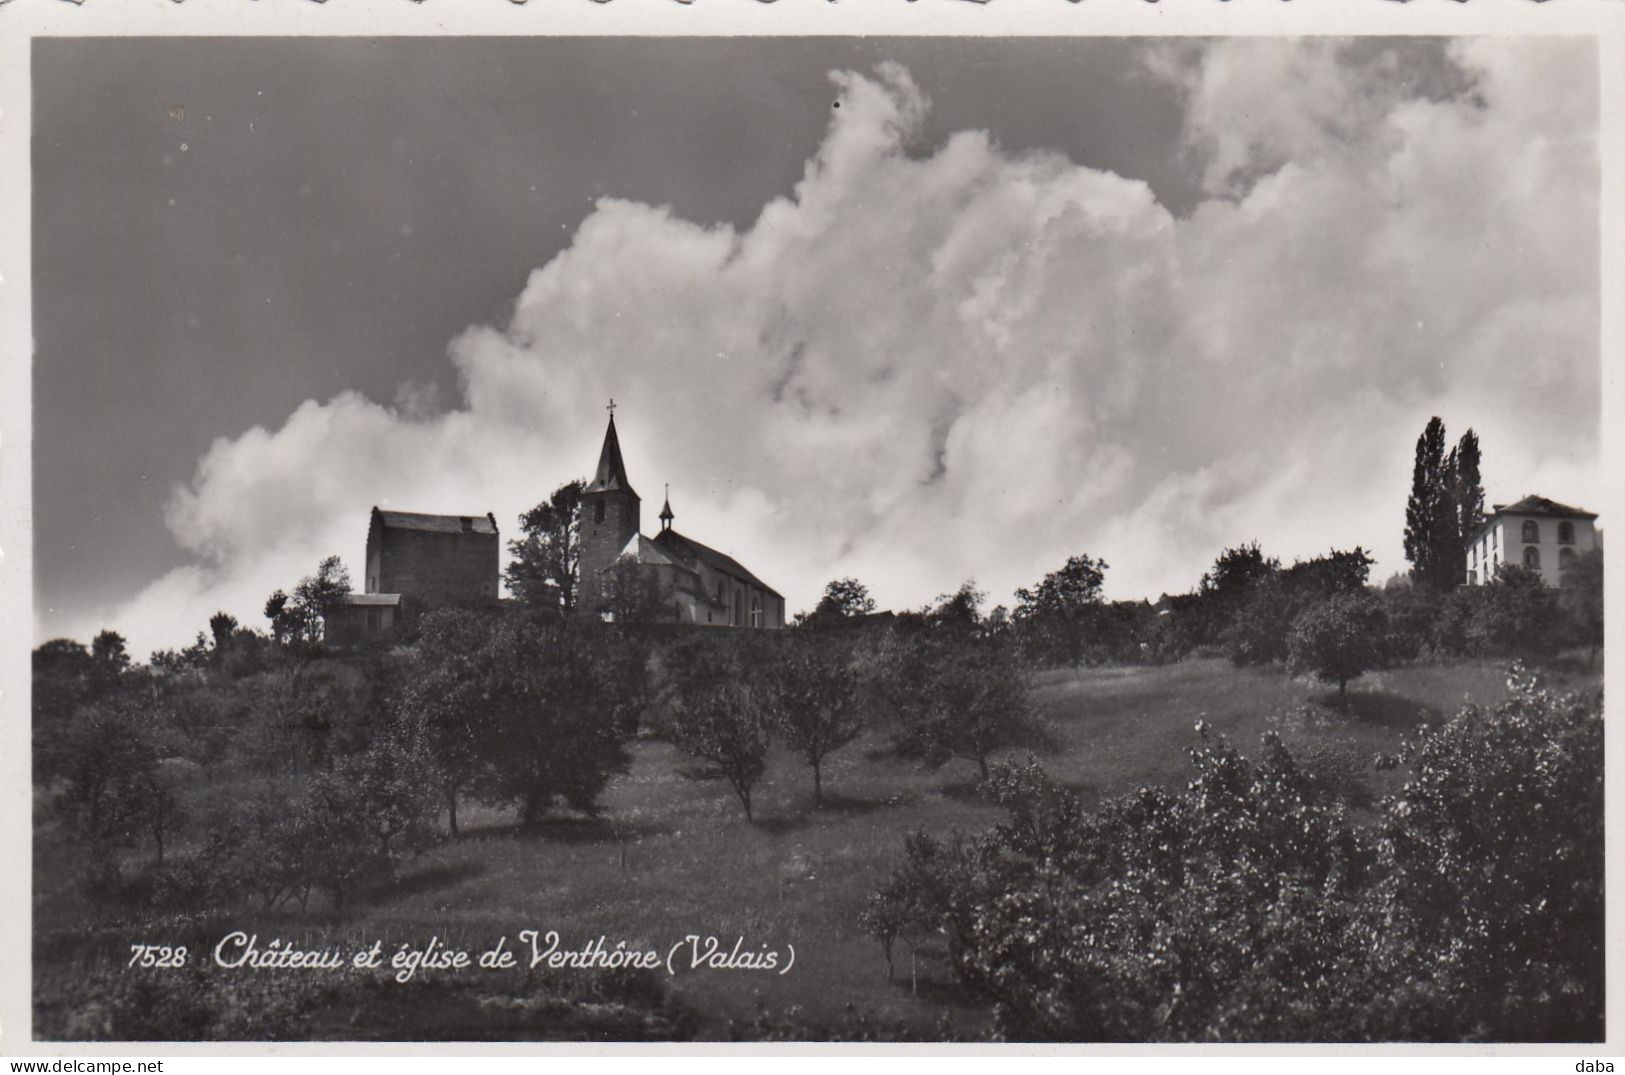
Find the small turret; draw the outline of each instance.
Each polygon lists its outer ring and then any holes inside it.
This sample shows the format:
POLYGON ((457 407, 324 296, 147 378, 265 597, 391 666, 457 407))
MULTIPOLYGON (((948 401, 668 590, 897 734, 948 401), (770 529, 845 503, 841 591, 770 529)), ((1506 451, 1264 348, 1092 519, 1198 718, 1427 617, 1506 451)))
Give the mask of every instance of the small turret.
POLYGON ((670 530, 674 515, 670 504, 669 491, 669 483, 666 488, 665 502, 659 516, 662 531, 670 530))

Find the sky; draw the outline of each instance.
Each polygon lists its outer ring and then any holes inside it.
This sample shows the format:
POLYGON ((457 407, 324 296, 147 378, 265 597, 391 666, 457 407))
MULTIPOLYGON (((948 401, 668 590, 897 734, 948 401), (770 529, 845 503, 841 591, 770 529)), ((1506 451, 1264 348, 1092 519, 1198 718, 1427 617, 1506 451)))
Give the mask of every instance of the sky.
POLYGON ((36 638, 123 631, 136 654, 188 642, 218 608, 261 627, 263 600, 337 552, 359 577, 370 507, 495 516, 509 537, 520 513, 595 464, 609 397, 649 532, 668 482, 678 530, 734 555, 801 609, 835 576, 860 577, 883 607, 916 607, 972 578, 998 604, 1079 553, 1105 559, 1108 596, 1133 599, 1189 590, 1223 547, 1254 540, 1285 562, 1359 544, 1376 554, 1375 580, 1403 569, 1402 528, 1414 441, 1431 415, 1480 435, 1489 500, 1538 494, 1596 507, 1600 412, 1596 57, 1590 43, 1567 39, 1142 39, 800 39, 84 39, 35 42, 33 420, 36 638))

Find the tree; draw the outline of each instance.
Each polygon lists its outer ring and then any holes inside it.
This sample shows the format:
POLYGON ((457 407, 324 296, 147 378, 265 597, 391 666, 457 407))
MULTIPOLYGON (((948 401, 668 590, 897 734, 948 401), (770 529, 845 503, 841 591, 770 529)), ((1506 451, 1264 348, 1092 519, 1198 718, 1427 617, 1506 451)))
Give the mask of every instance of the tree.
POLYGON ((654 571, 630 557, 621 557, 603 572, 602 591, 603 607, 608 610, 612 622, 625 626, 674 621, 676 615, 669 590, 654 571))
POLYGON ((700 776, 725 779, 740 801, 748 822, 753 820, 752 794, 763 774, 770 737, 770 709, 757 684, 747 675, 737 647, 731 641, 703 637, 690 640, 672 650, 669 662, 673 683, 673 712, 670 727, 671 739, 681 750, 709 764, 700 776))
POLYGON ((905 836, 903 865, 894 870, 888 881, 869 896, 858 918, 858 926, 880 944, 887 966, 887 979, 891 982, 895 973, 893 950, 896 940, 902 939, 909 948, 911 991, 918 992, 918 953, 923 943, 938 932, 948 914, 954 879, 954 863, 964 849, 942 842, 921 830, 905 836))
POLYGON ((439 804, 434 788, 435 771, 428 753, 414 726, 406 722, 394 721, 385 723, 365 750, 341 757, 323 777, 338 785, 329 794, 348 799, 348 808, 358 817, 381 860, 387 864, 398 851, 418 852, 431 845, 435 838, 435 822, 439 804))
POLYGON ((557 610, 567 613, 574 609, 579 577, 580 543, 580 499, 584 483, 578 479, 559 486, 546 500, 520 515, 521 536, 508 542, 512 559, 505 571, 505 579, 510 590, 519 601, 532 608, 557 610))
POLYGON ((113 698, 81 705, 68 721, 40 740, 36 754, 37 776, 42 787, 60 787, 60 804, 70 828, 79 834, 98 868, 110 868, 112 849, 136 842, 141 833, 153 834, 160 863, 165 835, 172 828, 180 813, 159 766, 158 738, 146 712, 129 698, 113 698))
POLYGON ((238 622, 235 617, 223 611, 218 611, 209 619, 209 626, 213 641, 215 652, 220 653, 228 648, 239 626, 238 622))
POLYGON ((1036 652, 1075 668, 1083 662, 1091 629, 1099 624, 1103 603, 1102 592, 1106 562, 1083 555, 1070 557, 1060 569, 1049 573, 1032 589, 1021 588, 1015 591, 1016 604, 1012 617, 1036 652))
POLYGON ((1465 581, 1465 550, 1483 517, 1484 496, 1480 476, 1481 451, 1477 435, 1470 428, 1447 453, 1444 421, 1434 415, 1416 443, 1411 494, 1407 503, 1404 549, 1420 585, 1437 590, 1451 589, 1465 581))
POLYGON ((1556 651, 1561 642, 1559 593, 1546 586, 1539 573, 1516 563, 1499 564, 1495 576, 1487 585, 1471 588, 1466 602, 1465 642, 1468 650, 1481 656, 1545 657, 1556 651))
POLYGON ((827 757, 857 739, 864 729, 860 679, 847 646, 814 635, 784 638, 769 661, 766 675, 768 700, 773 712, 773 724, 813 770, 815 804, 822 808, 823 768, 827 757))
POLYGON ((981 608, 987 597, 986 592, 978 589, 973 578, 964 582, 955 592, 938 595, 934 604, 923 610, 921 614, 925 622, 932 627, 967 633, 979 632, 984 626, 981 608))
POLYGON ((300 617, 306 640, 313 644, 322 640, 325 624, 333 611, 351 591, 351 580, 340 558, 336 555, 327 557, 321 562, 315 575, 304 577, 295 588, 291 602, 300 617))
POLYGON ((270 621, 273 638, 279 646, 291 641, 299 634, 300 624, 294 610, 290 607, 288 594, 279 588, 269 596, 264 607, 264 615, 270 621))
POLYGON ((856 578, 846 577, 833 580, 827 584, 819 601, 812 612, 800 620, 810 626, 829 626, 860 618, 874 612, 876 605, 866 586, 856 578))
POLYGON ((1386 647, 1387 625, 1382 603, 1373 596, 1365 594, 1338 595, 1307 610, 1294 620, 1288 640, 1289 667, 1296 673, 1309 673, 1326 682, 1337 684, 1340 697, 1346 695, 1346 682, 1381 664, 1386 647))
POLYGON ((1026 672, 1013 643, 1005 636, 980 637, 952 631, 894 632, 875 661, 870 679, 872 686, 894 714, 894 741, 900 754, 921 758, 928 766, 939 767, 955 757, 975 762, 983 779, 988 776, 990 755, 1003 748, 1042 743, 1044 735, 1027 693, 1026 672))
POLYGON ((419 623, 419 642, 404 672, 396 709, 412 726, 434 764, 436 779, 448 813, 449 834, 458 836, 458 800, 473 784, 481 768, 480 729, 491 717, 487 698, 488 684, 480 673, 483 649, 492 643, 491 617, 459 609, 439 609, 426 614, 419 623))
POLYGON ((1588 666, 1594 665, 1596 655, 1604 640, 1604 626, 1603 551, 1599 548, 1582 553, 1562 569, 1558 603, 1574 640, 1588 648, 1588 666))
POLYGON ((645 696, 642 661, 618 659, 620 648, 640 645, 610 625, 569 622, 539 622, 519 616, 500 619, 466 670, 479 689, 480 714, 475 739, 485 775, 475 793, 489 801, 518 803, 521 822, 532 827, 558 801, 585 812, 595 812, 597 799, 614 775, 626 770, 631 760, 626 746, 636 730, 639 709, 645 696))
POLYGON ((1362 593, 1373 561, 1361 546, 1348 551, 1332 550, 1326 555, 1295 562, 1291 567, 1258 575, 1248 582, 1219 637, 1228 658, 1238 666, 1270 663, 1288 657, 1288 636, 1293 620, 1307 608, 1339 595, 1362 593))
POLYGON ((1451 456, 1452 500, 1455 511, 1459 544, 1457 551, 1458 562, 1464 562, 1464 555, 1474 535, 1484 520, 1484 492, 1480 473, 1481 453, 1477 434, 1469 428, 1460 439, 1451 456))
POLYGON ((1287 656, 1287 638, 1294 615, 1293 595, 1284 579, 1278 573, 1256 580, 1239 599, 1219 637, 1220 642, 1227 657, 1236 666, 1269 664, 1287 656))
POLYGON ((351 591, 351 580, 340 558, 336 555, 325 558, 314 575, 304 577, 296 586, 291 596, 280 589, 269 596, 263 612, 271 622, 273 636, 279 644, 289 644, 306 650, 318 646, 323 637, 325 621, 351 591))
POLYGON ((1187 622, 1196 642, 1212 644, 1217 642, 1255 586, 1279 572, 1279 561, 1273 557, 1265 557, 1257 541, 1225 549, 1216 558, 1213 565, 1202 577, 1196 591, 1197 599, 1189 609, 1181 610, 1181 618, 1187 622))
POLYGON ((117 632, 110 629, 104 629, 97 634, 92 641, 91 652, 94 674, 108 680, 115 680, 129 669, 130 661, 125 638, 117 632))
POLYGON ((1257 582, 1279 571, 1279 562, 1276 558, 1264 556, 1258 543, 1254 542, 1224 549, 1216 559, 1213 566, 1201 579, 1199 592, 1205 597, 1232 607, 1257 582))

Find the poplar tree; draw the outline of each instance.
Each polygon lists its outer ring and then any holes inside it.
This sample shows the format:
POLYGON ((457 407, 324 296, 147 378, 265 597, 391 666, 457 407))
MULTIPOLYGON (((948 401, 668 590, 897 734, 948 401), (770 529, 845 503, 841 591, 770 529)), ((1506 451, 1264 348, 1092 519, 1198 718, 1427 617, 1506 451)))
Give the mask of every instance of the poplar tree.
POLYGON ((1437 590, 1451 589, 1464 581, 1466 548, 1483 517, 1483 493, 1480 471, 1480 448, 1477 436, 1470 428, 1447 453, 1445 425, 1439 417, 1433 416, 1416 444, 1412 487, 1406 510, 1404 549, 1418 583, 1437 590))

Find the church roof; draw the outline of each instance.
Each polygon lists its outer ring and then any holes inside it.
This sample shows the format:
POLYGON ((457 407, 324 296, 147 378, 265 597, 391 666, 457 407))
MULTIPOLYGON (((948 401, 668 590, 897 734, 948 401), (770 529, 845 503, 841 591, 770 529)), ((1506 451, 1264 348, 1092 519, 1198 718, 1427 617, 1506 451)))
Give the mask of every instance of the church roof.
POLYGON ((759 588, 775 597, 783 597, 778 592, 760 580, 731 557, 680 534, 673 529, 665 529, 653 539, 652 543, 667 552, 679 563, 691 564, 696 561, 704 563, 713 569, 759 588))
POLYGON ((1529 495, 1509 505, 1494 505, 1492 514, 1529 515, 1593 519, 1597 517, 1596 513, 1550 500, 1536 495, 1529 495))
POLYGON ((635 534, 621 551, 619 557, 630 557, 639 563, 660 566, 669 566, 693 574, 693 568, 676 560, 652 540, 640 534, 635 534))
POLYGON ((593 493, 613 491, 623 491, 633 496, 637 496, 628 481, 612 413, 608 424, 598 464, 592 482, 584 489, 583 493, 593 493))
POLYGON ((448 533, 461 533, 468 532, 491 535, 499 534, 493 515, 476 516, 442 515, 399 511, 387 511, 374 507, 374 514, 385 528, 448 533))

